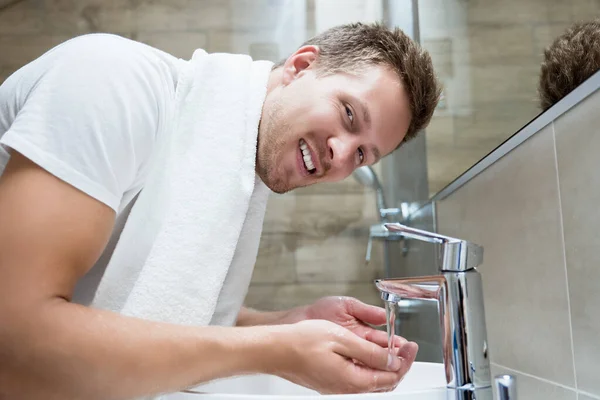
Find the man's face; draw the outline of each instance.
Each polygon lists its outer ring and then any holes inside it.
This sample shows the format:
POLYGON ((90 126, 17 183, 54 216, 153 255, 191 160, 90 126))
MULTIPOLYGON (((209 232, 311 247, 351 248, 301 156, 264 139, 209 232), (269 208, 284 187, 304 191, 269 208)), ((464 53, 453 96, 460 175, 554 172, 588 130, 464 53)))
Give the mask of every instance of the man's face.
POLYGON ((257 156, 257 172, 264 183, 273 191, 279 193, 320 182, 338 181, 347 177, 357 168, 364 165, 371 165, 394 150, 404 138, 410 123, 410 112, 408 99, 395 73, 383 67, 374 66, 356 74, 335 74, 318 78, 311 60, 311 53, 297 53, 299 60, 289 59, 283 67, 281 84, 268 95, 265 101, 259 133, 257 156))

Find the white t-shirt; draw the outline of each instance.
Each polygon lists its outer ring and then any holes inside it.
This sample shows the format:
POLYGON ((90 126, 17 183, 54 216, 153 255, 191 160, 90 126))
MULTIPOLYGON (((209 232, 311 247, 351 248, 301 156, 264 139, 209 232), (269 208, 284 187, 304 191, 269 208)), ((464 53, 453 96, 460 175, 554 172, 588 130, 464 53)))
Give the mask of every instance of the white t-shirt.
POLYGON ((107 205, 119 214, 139 191, 148 172, 148 164, 157 136, 173 109, 178 63, 183 61, 143 44, 112 35, 95 34, 75 38, 56 47, 10 76, 0 87, 0 143, 3 148, 0 154, 0 174, 8 159, 7 148, 13 148, 56 176, 107 205))
POLYGON ((14 73, 0 87, 0 176, 8 162, 10 148, 14 149, 54 175, 112 208, 118 214, 110 241, 96 265, 78 282, 72 301, 82 304, 90 303, 124 226, 135 197, 142 188, 150 168, 149 163, 157 139, 173 114, 179 66, 186 62, 152 47, 114 35, 94 34, 79 37, 63 43, 14 73))

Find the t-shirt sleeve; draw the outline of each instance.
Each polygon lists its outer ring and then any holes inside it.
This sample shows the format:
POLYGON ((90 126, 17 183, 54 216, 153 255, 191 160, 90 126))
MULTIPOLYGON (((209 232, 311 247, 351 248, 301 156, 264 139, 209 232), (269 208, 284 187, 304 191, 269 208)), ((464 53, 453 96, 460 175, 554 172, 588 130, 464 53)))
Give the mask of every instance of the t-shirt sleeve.
POLYGON ((164 77, 152 58, 123 38, 96 36, 76 39, 60 46, 24 68, 20 80, 27 89, 19 92, 22 104, 13 123, 0 140, 1 144, 17 151, 54 175, 119 212, 123 195, 136 183, 141 168, 148 162, 159 130, 162 113, 164 77))

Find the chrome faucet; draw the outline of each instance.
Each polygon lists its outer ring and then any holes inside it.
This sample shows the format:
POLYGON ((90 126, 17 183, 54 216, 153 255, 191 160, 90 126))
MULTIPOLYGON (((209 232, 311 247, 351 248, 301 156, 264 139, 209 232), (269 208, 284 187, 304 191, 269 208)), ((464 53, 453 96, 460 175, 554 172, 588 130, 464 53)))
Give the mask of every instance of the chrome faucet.
POLYGON ((401 300, 429 300, 437 302, 442 335, 443 358, 445 367, 449 400, 493 400, 481 276, 476 268, 482 262, 483 248, 473 243, 409 227, 396 223, 383 224, 389 237, 394 237, 421 240, 439 245, 439 275, 409 278, 391 279, 381 279, 375 281, 388 312, 388 332, 393 335, 395 323, 395 309, 402 307, 401 300))
POLYGON ((495 384, 498 396, 498 400, 517 400, 516 385, 516 378, 511 375, 500 375, 495 378, 495 384))

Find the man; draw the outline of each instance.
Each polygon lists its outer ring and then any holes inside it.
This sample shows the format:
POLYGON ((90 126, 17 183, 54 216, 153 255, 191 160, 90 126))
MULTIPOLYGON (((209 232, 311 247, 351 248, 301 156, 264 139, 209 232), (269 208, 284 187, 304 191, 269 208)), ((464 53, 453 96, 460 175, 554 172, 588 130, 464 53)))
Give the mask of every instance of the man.
POLYGON ((315 183, 345 179, 357 166, 373 164, 419 132, 429 121, 440 94, 429 56, 399 30, 390 31, 379 25, 351 24, 331 29, 310 40, 275 68, 233 55, 210 55, 198 50, 189 63, 130 40, 108 35, 89 35, 66 42, 19 70, 0 87, 0 169, 0 249, 0 397, 36 399, 127 399, 173 392, 217 378, 248 373, 271 373, 327 394, 393 390, 415 359, 417 345, 398 337, 394 345, 398 358, 388 353, 385 333, 369 327, 385 323, 384 311, 353 299, 325 298, 312 305, 282 312, 264 313, 240 307, 256 255, 260 227, 250 231, 246 225, 260 226, 265 209, 256 200, 261 185, 279 193, 315 183))
POLYGON ((576 23, 557 38, 544 52, 544 59, 542 63, 538 90, 541 108, 545 111, 573 90, 600 69, 600 20, 596 19, 592 21, 576 23))

